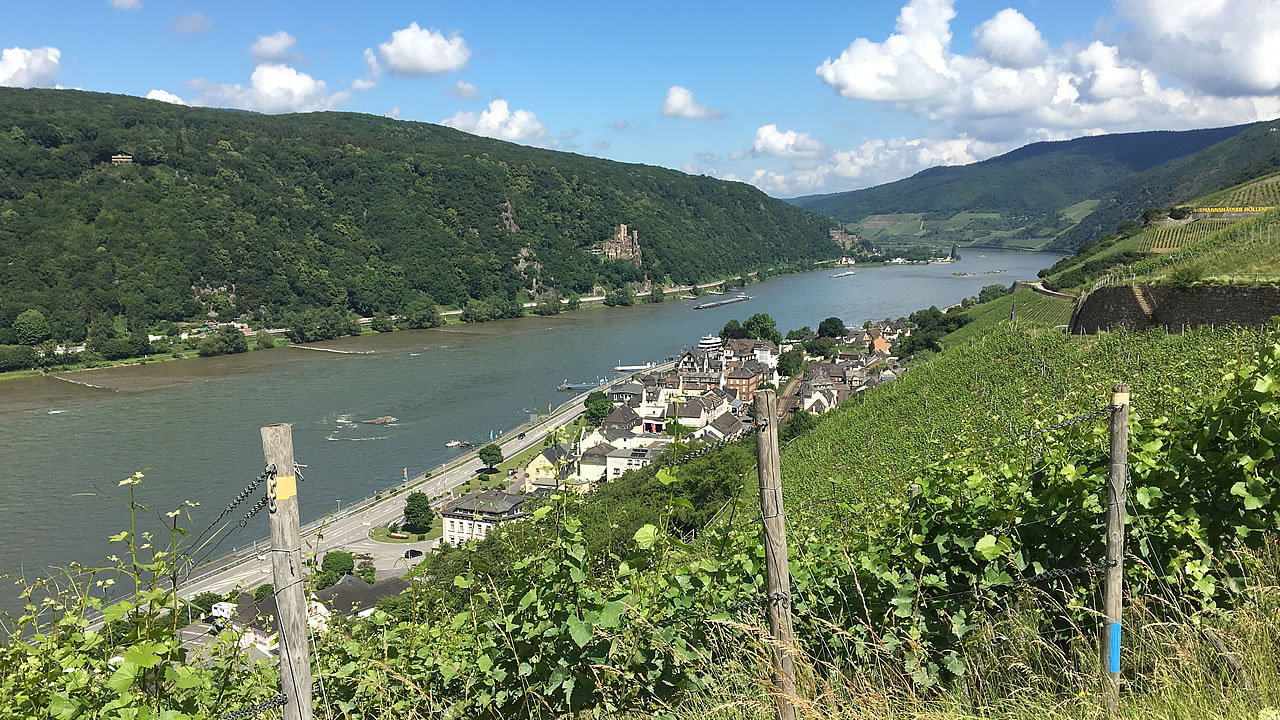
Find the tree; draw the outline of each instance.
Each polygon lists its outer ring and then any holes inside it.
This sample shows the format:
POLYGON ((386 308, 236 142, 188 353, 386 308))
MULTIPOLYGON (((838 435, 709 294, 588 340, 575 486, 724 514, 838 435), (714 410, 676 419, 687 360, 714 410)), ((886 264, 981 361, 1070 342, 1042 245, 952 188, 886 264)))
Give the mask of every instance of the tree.
POLYGON ((33 347, 21 345, 0 345, 0 372, 15 370, 28 369, 34 367, 38 359, 33 347))
POLYGON ((311 579, 313 590, 322 590, 334 585, 340 580, 342 576, 332 571, 321 571, 314 574, 311 579))
POLYGON ((558 314, 563 311, 564 307, 561 296, 556 290, 550 290, 542 293, 537 298, 537 303, 533 309, 534 314, 545 316, 558 314))
POLYGON ((443 324, 443 319, 434 301, 428 297, 420 296, 409 302, 402 317, 410 329, 422 329, 438 327, 443 324))
POLYGON ((321 567, 321 572, 332 572, 339 576, 350 574, 354 571, 354 560, 351 553, 343 551, 329 551, 324 556, 321 567))
POLYGON ((274 588, 272 583, 267 583, 254 588, 250 594, 255 602, 260 602, 274 592, 274 588))
POLYGON ((814 338, 814 333, 809 326, 804 326, 800 328, 791 330, 786 334, 785 339, 789 341, 805 341, 814 338))
POLYGON ((840 318, 836 317, 829 317, 821 321, 817 333, 819 337, 842 338, 847 334, 846 326, 840 318))
POLYGON ((36 345, 48 338, 51 332, 50 326, 43 313, 34 309, 29 309, 19 314, 14 321, 12 327, 18 344, 30 346, 36 345))
POLYGON ((978 296, 978 303, 985 303, 999 298, 1012 292, 1011 287, 997 284, 983 286, 978 296))
POLYGON ((276 344, 274 336, 264 330, 257 331, 255 344, 257 349, 261 350, 274 348, 276 344))
POLYGON ((422 534, 430 532, 435 514, 429 498, 425 493, 415 491, 408 494, 404 511, 404 528, 409 532, 422 534))
POLYGON ((779 356, 777 369, 780 374, 789 377, 795 376, 801 370, 804 358, 804 354, 802 350, 794 348, 783 353, 779 356))
POLYGON ((634 292, 630 286, 622 286, 606 294, 604 301, 605 306, 630 306, 634 304, 634 292))
POLYGON ((491 443, 481 448, 478 452, 478 458, 490 469, 503 462, 504 458, 501 448, 497 444, 491 443))
POLYGON ((248 341, 240 330, 233 326, 228 325, 223 327, 201 340, 197 347, 198 355, 205 357, 248 352, 248 341))
POLYGON ((731 319, 723 326, 720 336, 722 340, 737 339, 741 339, 751 337, 749 330, 743 327, 737 319, 731 319))
POLYGON ((748 337, 772 341, 779 346, 783 341, 782 335, 776 328, 776 321, 766 313, 755 313, 742 325, 748 331, 748 337))
POLYGON ((377 313, 372 317, 370 325, 372 330, 380 333, 393 332, 396 328, 390 315, 386 313, 377 313))
POLYGON ((779 442, 785 443, 806 433, 818 424, 818 418, 810 412, 805 411, 801 411, 796 413, 784 422, 779 432, 779 442))
POLYGON ((586 399, 585 404, 586 411, 585 414, 587 423, 593 426, 599 426, 604 419, 613 408, 613 404, 603 392, 598 390, 590 393, 586 399))
POLYGON ((829 337, 819 337, 804 343, 804 348, 810 355, 820 357, 827 357, 836 352, 836 345, 835 340, 829 337))

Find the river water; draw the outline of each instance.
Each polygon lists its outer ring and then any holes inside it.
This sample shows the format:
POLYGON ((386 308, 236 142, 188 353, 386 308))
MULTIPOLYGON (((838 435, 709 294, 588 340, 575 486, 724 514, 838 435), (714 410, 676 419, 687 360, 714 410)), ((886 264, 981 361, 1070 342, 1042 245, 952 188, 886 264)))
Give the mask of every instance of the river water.
MULTIPOLYGON (((192 519, 199 530, 261 470, 260 425, 293 422, 296 460, 309 466, 299 490, 302 522, 399 482, 406 466, 411 477, 465 452, 443 447, 452 438, 478 442, 528 420, 530 412, 568 399, 554 388, 564 380, 589 382, 617 365, 665 359, 726 323, 761 311, 773 316, 782 332, 836 315, 851 324, 902 316, 922 307, 950 305, 990 284, 1032 278, 1055 257, 1030 253, 969 250, 957 264, 863 268, 851 277, 832 279, 833 269, 779 277, 748 287, 753 300, 706 311, 693 311, 691 300, 403 332, 334 340, 317 346, 370 353, 349 355, 284 347, 222 358, 196 359, 65 374, 88 387, 48 377, 0 382, 0 572, 40 572, 44 567, 99 562, 108 551, 107 536, 127 527, 129 517, 121 506, 88 493, 127 496, 117 482, 139 470, 147 476, 138 489, 143 502, 161 514, 188 499, 203 503, 192 519), (400 419, 394 426, 364 425, 357 421, 387 415, 400 419)), ((266 535, 265 513, 224 545, 245 544, 266 535)), ((8 593, 0 589, 0 609, 12 604, 8 593)))

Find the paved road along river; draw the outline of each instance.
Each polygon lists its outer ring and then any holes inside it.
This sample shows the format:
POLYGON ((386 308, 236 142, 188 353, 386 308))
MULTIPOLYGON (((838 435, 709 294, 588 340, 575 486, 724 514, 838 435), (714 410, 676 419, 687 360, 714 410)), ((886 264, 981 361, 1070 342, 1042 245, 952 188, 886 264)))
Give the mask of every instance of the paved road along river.
MULTIPOLYGON (((443 447, 451 439, 479 442, 528 420, 531 412, 569 399, 554 389, 563 380, 584 381, 607 374, 611 366, 663 359, 734 318, 744 319, 756 311, 772 314, 783 331, 836 315, 851 323, 901 316, 921 307, 949 305, 989 284, 1030 278, 1055 259, 1050 255, 970 250, 957 264, 864 268, 851 277, 831 278, 831 270, 774 278, 748 288, 754 300, 706 311, 692 311, 693 300, 560 315, 336 340, 320 346, 368 354, 345 354, 282 348, 236 356, 161 363, 0 382, 0 517, 0 572, 38 572, 46 566, 96 562, 108 552, 106 538, 129 523, 121 506, 89 494, 119 495, 118 481, 138 470, 146 473, 139 495, 149 507, 163 514, 188 499, 202 503, 191 523, 201 529, 262 467, 258 427, 275 422, 293 422, 296 457, 309 466, 299 491, 304 522, 399 482, 405 467, 412 476, 463 454, 443 447), (401 419, 392 426, 364 425, 358 421, 387 415, 401 419)), ((225 545, 246 544, 266 535, 265 514, 225 545)), ((0 595, 0 608, 12 607, 12 598, 0 595)))

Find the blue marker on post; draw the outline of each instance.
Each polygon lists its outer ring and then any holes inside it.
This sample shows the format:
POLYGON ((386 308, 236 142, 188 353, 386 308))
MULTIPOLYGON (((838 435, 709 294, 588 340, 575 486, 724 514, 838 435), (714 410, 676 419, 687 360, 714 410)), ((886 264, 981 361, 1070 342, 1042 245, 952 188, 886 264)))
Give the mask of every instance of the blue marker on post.
POLYGON ((1109 653, 1109 665, 1108 670, 1112 673, 1120 673, 1121 635, 1121 622, 1117 621, 1110 624, 1109 653))

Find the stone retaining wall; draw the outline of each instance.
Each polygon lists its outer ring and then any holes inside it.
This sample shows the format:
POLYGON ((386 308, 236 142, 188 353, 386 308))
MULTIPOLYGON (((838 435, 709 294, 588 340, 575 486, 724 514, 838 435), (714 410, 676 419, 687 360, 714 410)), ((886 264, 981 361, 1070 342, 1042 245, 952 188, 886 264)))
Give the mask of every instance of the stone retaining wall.
POLYGON ((1123 328, 1140 331, 1159 326, 1171 331, 1204 325, 1221 325, 1232 324, 1255 327, 1272 322, 1272 318, 1280 315, 1280 289, 1272 287, 1241 287, 1237 286, 1178 288, 1170 286, 1120 286, 1103 288, 1091 293, 1073 315, 1070 327, 1072 334, 1088 333, 1123 328), (1150 309, 1150 314, 1143 306, 1144 301, 1150 309), (1139 300, 1138 293, 1143 293, 1143 300, 1139 300))

